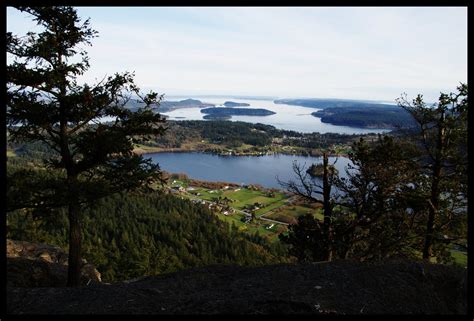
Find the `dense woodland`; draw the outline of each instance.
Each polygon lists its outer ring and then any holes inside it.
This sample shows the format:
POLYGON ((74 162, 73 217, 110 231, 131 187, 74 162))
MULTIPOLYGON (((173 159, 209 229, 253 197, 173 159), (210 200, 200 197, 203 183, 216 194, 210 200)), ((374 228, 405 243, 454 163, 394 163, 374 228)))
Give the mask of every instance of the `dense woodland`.
MULTIPOLYGON (((257 234, 251 235, 238 231, 236 227, 219 220, 214 214, 204 207, 171 195, 163 195, 157 193, 141 195, 117 195, 101 200, 92 207, 83 209, 83 229, 84 233, 83 258, 95 265, 100 272, 105 283, 170 272, 193 267, 221 263, 249 266, 262 265, 289 261, 285 256, 284 246, 277 243, 272 245, 257 234)), ((53 244, 67 249, 68 241, 67 229, 63 229, 67 222, 66 210, 58 210, 48 216, 34 217, 32 213, 21 211, 10 213, 7 219, 7 238, 53 244)))
MULTIPOLYGON (((82 212, 84 232, 83 257, 97 266, 105 282, 111 282, 144 276, 176 271, 182 269, 211 264, 224 263, 251 266, 292 261, 286 255, 286 246, 278 243, 271 243, 257 234, 252 235, 238 231, 236 227, 218 219, 216 215, 205 207, 159 191, 144 193, 131 193, 117 194, 101 200, 93 205, 85 208, 82 212)), ((7 220, 7 238, 58 245, 67 250, 68 239, 67 224, 67 214, 64 208, 46 211, 17 210, 9 213, 7 220)), ((7 169, 10 174, 26 169, 41 171, 44 166, 42 159, 52 157, 55 153, 43 143, 10 143, 6 146, 15 152, 16 156, 8 158, 7 169)))
POLYGON ((358 127, 387 128, 405 128, 412 127, 416 123, 410 115, 410 114, 397 106, 376 107, 368 105, 370 106, 358 107, 331 107, 312 113, 313 116, 321 118, 321 122, 338 125, 358 127))
MULTIPOLYGON (((277 129, 273 126, 259 123, 255 124, 237 121, 216 121, 185 120, 181 121, 167 121, 167 129, 163 135, 149 140, 141 139, 137 140, 148 145, 170 148, 179 148, 183 143, 192 141, 198 143, 202 140, 206 140, 212 143, 233 147, 245 144, 262 147, 271 145, 274 138, 279 139, 282 145, 292 146, 315 149, 318 148, 327 148, 332 145, 337 144, 346 144, 355 140, 360 135, 351 135, 332 133, 321 134, 316 132, 312 133, 303 133, 294 131, 277 129)), ((370 135, 367 137, 376 137, 376 135, 370 135)))

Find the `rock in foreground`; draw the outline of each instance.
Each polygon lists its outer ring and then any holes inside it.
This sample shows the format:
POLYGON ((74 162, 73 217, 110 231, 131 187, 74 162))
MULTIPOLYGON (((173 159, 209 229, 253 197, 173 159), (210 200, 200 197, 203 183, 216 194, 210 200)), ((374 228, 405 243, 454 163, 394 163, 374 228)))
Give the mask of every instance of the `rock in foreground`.
POLYGON ((165 275, 144 278, 140 280, 109 285, 101 284, 73 289, 69 288, 7 288, 7 312, 14 314, 208 314, 224 313, 239 314, 285 313, 316 314, 467 314, 467 273, 465 269, 450 266, 408 262, 398 262, 371 264, 342 261, 329 263, 296 265, 276 265, 253 268, 230 266, 208 266, 165 275))
MULTIPOLYGON (((65 287, 67 280, 68 256, 60 247, 44 244, 33 243, 22 241, 7 239, 7 286, 12 287, 65 287)), ((81 284, 85 285, 98 282, 101 282, 101 276, 94 266, 85 260, 82 260, 82 267, 81 284)))

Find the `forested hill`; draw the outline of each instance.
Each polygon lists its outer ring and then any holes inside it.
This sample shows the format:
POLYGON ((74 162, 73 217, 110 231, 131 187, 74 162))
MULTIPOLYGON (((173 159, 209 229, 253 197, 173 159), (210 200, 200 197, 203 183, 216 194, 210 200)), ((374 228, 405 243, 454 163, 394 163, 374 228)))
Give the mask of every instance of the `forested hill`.
POLYGON ((399 107, 389 106, 381 108, 376 106, 374 107, 368 106, 370 107, 334 107, 328 108, 312 113, 313 116, 321 118, 321 122, 338 125, 367 128, 405 128, 414 126, 415 122, 408 112, 399 107))
POLYGON ((158 146, 168 148, 179 148, 192 144, 198 145, 204 140, 222 147, 229 147, 234 148, 243 144, 248 144, 254 147, 260 147, 271 146, 274 139, 280 141, 282 145, 292 146, 309 149, 330 148, 337 144, 350 144, 353 140, 358 139, 358 135, 349 135, 333 133, 302 133, 293 131, 277 129, 273 126, 259 123, 255 124, 238 121, 222 121, 212 120, 208 121, 192 120, 185 120, 181 121, 167 121, 168 128, 164 135, 155 139, 151 142, 141 141, 152 146, 158 146))
POLYGON ((403 127, 405 128, 413 126, 415 123, 410 114, 400 107, 393 105, 376 103, 368 101, 347 100, 333 99, 283 99, 274 101, 277 103, 302 106, 312 108, 322 109, 312 113, 313 116, 321 118, 321 122, 337 125, 365 128, 388 128, 390 129, 403 127))
MULTIPOLYGON (((264 239, 257 235, 244 234, 235 227, 220 220, 205 207, 171 195, 160 195, 154 193, 143 195, 117 195, 98 201, 93 208, 85 209, 83 213, 84 234, 83 257, 89 262, 93 262, 101 274, 103 282, 112 282, 145 276, 177 271, 182 269, 213 264, 237 264, 247 266, 255 266, 288 261, 283 256, 281 245, 271 245, 264 239)), ((20 212, 10 213, 7 218, 7 238, 57 245, 67 250, 67 218, 66 211, 60 210, 49 217, 34 221, 31 216, 20 212)))

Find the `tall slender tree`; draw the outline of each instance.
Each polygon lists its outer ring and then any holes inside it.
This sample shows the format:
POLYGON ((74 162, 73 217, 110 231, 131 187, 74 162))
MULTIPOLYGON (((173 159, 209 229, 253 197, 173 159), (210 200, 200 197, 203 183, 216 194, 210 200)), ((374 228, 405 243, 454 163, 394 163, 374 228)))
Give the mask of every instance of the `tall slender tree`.
MULTIPOLYGON (((307 172, 296 162, 293 163, 293 170, 298 180, 292 180, 285 182, 279 180, 279 184, 285 188, 290 192, 300 196, 313 203, 318 203, 323 205, 323 211, 324 219, 321 230, 318 232, 322 234, 318 238, 321 244, 317 247, 318 249, 316 257, 320 260, 331 261, 333 257, 333 230, 332 226, 333 214, 333 209, 335 205, 334 199, 331 198, 331 191, 334 180, 337 175, 335 171, 331 170, 328 159, 328 154, 325 150, 323 153, 323 166, 322 185, 310 177, 307 172)), ((302 221, 313 227, 317 231, 320 225, 313 221, 308 217, 302 221)), ((284 237, 283 241, 290 241, 295 238, 290 238, 284 237)), ((299 234, 295 232, 295 237, 299 234)), ((331 166, 335 166, 334 165, 337 160, 331 166)))
POLYGON ((416 215, 406 208, 415 208, 416 198, 411 195, 416 191, 415 187, 418 177, 418 167, 413 158, 418 155, 417 149, 403 140, 386 135, 380 135, 376 141, 369 143, 363 138, 353 144, 349 157, 351 161, 346 171, 346 177, 341 177, 335 182, 335 186, 341 191, 337 200, 342 209, 337 218, 338 232, 338 241, 344 240, 344 244, 339 243, 339 255, 343 257, 350 256, 361 260, 376 259, 381 259, 395 255, 405 255, 410 253, 410 246, 414 241, 410 226, 410 218, 414 219, 416 215))
POLYGON ((78 84, 78 77, 89 69, 89 60, 83 46, 90 45, 97 32, 90 28, 89 19, 82 21, 73 7, 17 7, 17 9, 30 15, 42 31, 38 33, 29 32, 22 38, 7 31, 6 46, 8 59, 6 79, 7 85, 7 122, 10 139, 20 141, 40 141, 54 151, 54 156, 44 160, 48 172, 37 170, 23 170, 8 177, 7 198, 7 209, 32 208, 44 214, 56 207, 68 208, 69 230, 69 245, 68 286, 78 286, 80 281, 82 232, 81 227, 81 207, 105 196, 122 191, 146 187, 152 182, 160 179, 161 175, 158 165, 132 153, 134 138, 145 135, 158 135, 163 133, 163 119, 155 110, 162 97, 153 92, 142 96, 133 79, 134 75, 127 72, 106 77, 95 85, 78 84), (133 112, 125 106, 134 93, 140 101, 140 107, 133 112), (110 117, 111 121, 107 123, 99 121, 105 117, 110 117))
POLYGON ((434 256, 433 247, 436 243, 446 243, 467 237, 458 229, 466 221, 467 205, 467 122, 468 94, 468 84, 461 84, 457 89, 457 93, 441 94, 438 102, 430 106, 425 103, 421 94, 410 102, 407 98, 406 94, 398 99, 399 106, 409 112, 416 121, 417 129, 412 138, 423 151, 424 157, 419 160, 422 166, 425 179, 424 185, 426 205, 428 212, 426 223, 425 238, 422 251, 424 260, 429 260, 434 256))

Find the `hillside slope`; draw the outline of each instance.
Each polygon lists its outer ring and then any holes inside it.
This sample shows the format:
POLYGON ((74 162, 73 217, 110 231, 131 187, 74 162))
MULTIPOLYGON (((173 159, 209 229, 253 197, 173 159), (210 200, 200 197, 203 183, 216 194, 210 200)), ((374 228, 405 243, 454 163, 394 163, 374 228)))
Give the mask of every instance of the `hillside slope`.
POLYGON ((218 265, 197 268, 159 276, 144 278, 138 281, 117 283, 112 285, 97 285, 75 289, 65 288, 7 288, 7 312, 14 314, 192 314, 226 313, 237 314, 292 313, 381 314, 467 314, 467 273, 465 269, 442 265, 426 264, 418 262, 396 262, 372 264, 341 261, 329 263, 297 265, 283 264, 252 268, 218 265))
MULTIPOLYGON (((195 204, 190 201, 175 196, 151 192, 144 194, 132 194, 114 195, 97 201, 92 208, 84 208, 83 213, 83 258, 95 265, 100 272, 103 281, 111 283, 147 275, 169 273, 188 268, 213 264, 237 264, 247 266, 253 266, 289 262, 282 256, 283 252, 258 235, 250 235, 221 220, 204 205, 195 204)), ((7 218, 8 238, 36 243, 53 244, 67 250, 67 214, 63 208, 39 221, 20 212, 10 212, 7 218)))

